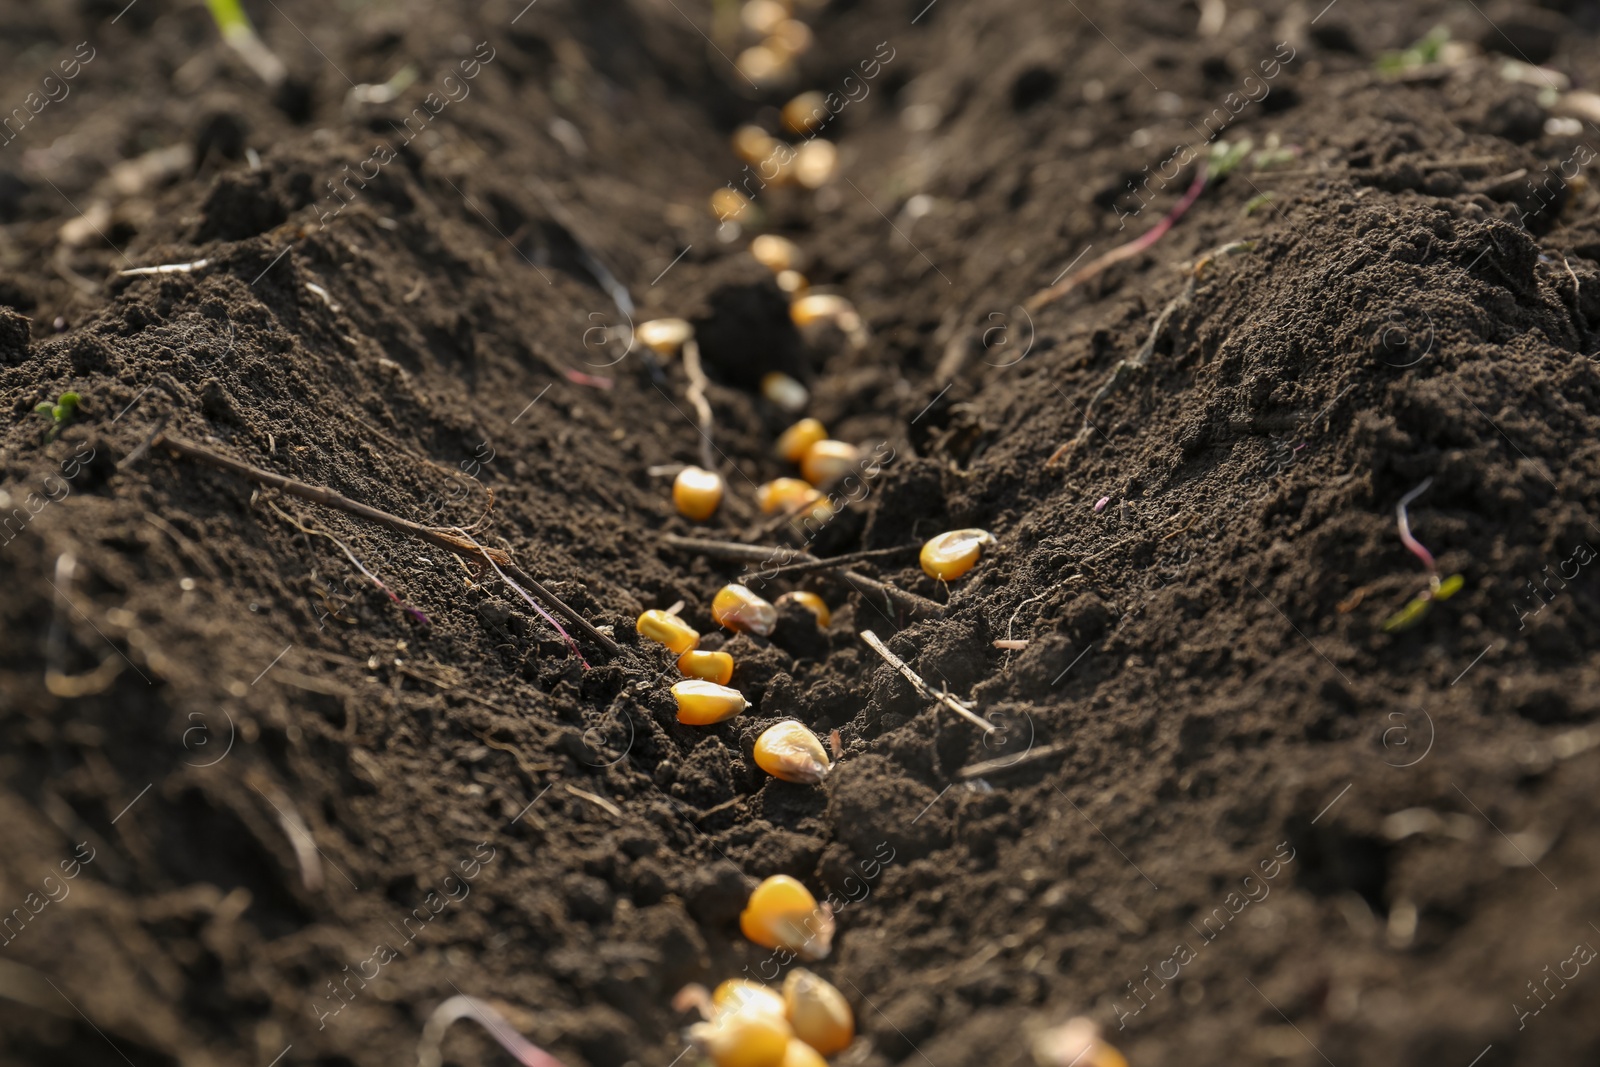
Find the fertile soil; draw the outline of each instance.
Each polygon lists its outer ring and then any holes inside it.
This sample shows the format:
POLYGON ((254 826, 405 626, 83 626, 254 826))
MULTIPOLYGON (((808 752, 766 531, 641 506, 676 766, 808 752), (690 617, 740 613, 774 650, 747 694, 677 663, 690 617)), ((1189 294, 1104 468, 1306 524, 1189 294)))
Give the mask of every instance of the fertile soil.
MULTIPOLYGON (((246 3, 290 77, 273 92, 222 42, 203 5, 176 0, 0 2, 0 109, 13 111, 0 152, 0 567, 0 912, 0 1063, 387 1066, 412 1062, 429 1012, 457 992, 485 998, 569 1066, 684 1063, 677 989, 785 969, 737 930, 748 886, 784 872, 835 900, 839 933, 821 972, 853 1002, 861 1036, 836 1064, 1027 1065, 1034 1034, 1078 1014, 1095 1018, 1132 1064, 1558 1065, 1600 1058, 1600 795, 1600 371, 1600 198, 1589 176, 1600 138, 1571 89, 1600 87, 1595 3, 935 0, 829 3, 802 12, 816 39, 790 86, 757 92, 736 72, 737 9, 700 0, 246 3), (793 472, 772 450, 790 416, 753 388, 773 368, 811 385, 810 413, 878 458, 819 533, 780 530, 754 506, 754 484, 793 472), (621 646, 614 653, 567 621, 577 649, 483 562, 174 453, 156 433, 496 547, 621 646), (836 94, 840 175, 820 191, 758 186, 728 144, 803 87, 836 94), (732 651, 749 710, 714 728, 675 722, 672 657, 633 632, 638 613, 678 602, 710 646, 732 651), (630 345, 629 324, 671 315, 697 322, 727 499, 708 524, 673 511, 671 474, 703 454, 683 364, 630 345), (767 229, 799 243, 811 285, 854 302, 869 337, 799 336, 748 238, 767 229), (919 613, 824 571, 786 575, 667 544, 670 533, 833 554, 910 546, 854 568, 943 607, 919 613), (789 608, 772 640, 722 634, 709 617, 714 591, 742 575, 766 595, 811 588, 835 608, 825 632, 789 608), (776 782, 753 764, 755 736, 792 716, 844 750, 822 786, 776 782), (1196 182, 1209 140, 1252 146, 1161 238, 1048 303, 1027 297, 1158 224, 1196 182), (946 586, 920 572, 915 546, 960 526, 996 536, 974 572, 946 586), (1384 624, 1431 583, 1396 522, 1408 494, 1410 531, 1462 585, 1400 631, 1384 624), (863 642, 866 630, 995 726, 989 733, 922 697, 863 642), (714 189, 747 180, 754 201, 736 234, 706 207, 714 189), (82 404, 58 434, 34 408, 72 390, 82 404), (1444 49, 1385 62, 1441 25, 1444 49), (345 548, 427 623, 361 576, 345 548), (367 91, 409 68, 387 103, 367 91)), ((457 1026, 443 1045, 450 1064, 510 1063, 478 1028, 457 1026)))

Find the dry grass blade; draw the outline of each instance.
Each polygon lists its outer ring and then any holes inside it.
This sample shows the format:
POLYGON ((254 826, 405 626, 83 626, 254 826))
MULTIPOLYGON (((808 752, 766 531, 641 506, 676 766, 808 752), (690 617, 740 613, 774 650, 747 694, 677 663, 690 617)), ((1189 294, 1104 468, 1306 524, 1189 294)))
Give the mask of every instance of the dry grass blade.
POLYGON ((501 550, 479 546, 468 538, 411 521, 351 499, 329 489, 283 476, 222 455, 183 439, 162 435, 152 440, 152 447, 165 448, 177 454, 312 502, 335 508, 420 539, 466 557, 479 559, 497 568, 503 567, 510 575, 555 606, 560 612, 613 655, 620 653, 620 646, 558 597, 515 565, 510 556, 501 550))
MULTIPOLYGON (((725 560, 782 566, 790 563, 815 565, 829 562, 802 551, 780 547, 771 547, 667 534, 660 539, 666 546, 725 560)), ((904 610, 913 618, 943 618, 943 606, 920 596, 849 570, 840 571, 839 577, 863 593, 881 597, 904 610)), ((771 576, 763 572, 762 579, 771 576)))
POLYGON ((940 704, 976 725, 986 733, 993 733, 997 727, 978 716, 961 701, 947 693, 935 691, 907 664, 897 656, 870 630, 863 630, 859 636, 892 667, 910 682, 917 691, 926 698, 940 704))
POLYGON ((1069 745, 1062 743, 1028 751, 1018 756, 1006 756, 967 766, 956 772, 956 777, 962 781, 970 780, 1061 755, 1068 751, 1069 745))
POLYGON ((703 370, 697 341, 691 338, 682 345, 682 361, 690 382, 685 395, 695 409, 700 431, 701 466, 708 471, 716 471, 713 438, 713 414, 706 393, 710 383, 703 370))

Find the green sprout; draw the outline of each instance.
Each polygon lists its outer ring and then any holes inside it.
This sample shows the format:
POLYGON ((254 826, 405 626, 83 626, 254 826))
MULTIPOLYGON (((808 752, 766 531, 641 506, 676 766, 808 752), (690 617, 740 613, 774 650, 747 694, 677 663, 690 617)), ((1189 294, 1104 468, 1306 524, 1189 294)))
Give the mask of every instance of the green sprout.
POLYGON ((1434 556, 1411 533, 1407 509, 1410 503, 1432 486, 1430 477, 1402 498, 1396 509, 1397 521, 1401 539, 1408 549, 1422 561, 1429 573, 1429 587, 1384 621, 1381 628, 1388 633, 1401 632, 1417 624, 1426 616, 1434 602, 1446 600, 1457 593, 1464 585, 1464 577, 1459 573, 1440 580, 1434 556))
POLYGON ((1262 192, 1251 198, 1245 205, 1242 213, 1247 216, 1253 215, 1259 210, 1272 204, 1274 199, 1273 194, 1262 192))
POLYGON ((1422 38, 1404 50, 1380 53, 1375 65, 1380 72, 1393 75, 1439 62, 1443 47, 1450 39, 1450 31, 1445 26, 1435 26, 1422 38))
POLYGON ((1247 137, 1238 142, 1217 141, 1212 148, 1209 167, 1209 180, 1213 183, 1219 181, 1246 160, 1255 146, 1251 138, 1247 137))
POLYGON ((269 87, 276 88, 287 78, 287 70, 282 62, 259 37, 239 0, 206 0, 206 4, 224 40, 269 87))
POLYGON ((232 39, 246 34, 253 35, 255 31, 239 0, 206 0, 208 9, 225 39, 232 39))
POLYGON ((81 400, 80 394, 69 391, 61 394, 56 403, 43 402, 35 406, 35 413, 46 415, 52 419, 52 426, 45 436, 46 442, 54 440, 70 421, 74 418, 81 400))

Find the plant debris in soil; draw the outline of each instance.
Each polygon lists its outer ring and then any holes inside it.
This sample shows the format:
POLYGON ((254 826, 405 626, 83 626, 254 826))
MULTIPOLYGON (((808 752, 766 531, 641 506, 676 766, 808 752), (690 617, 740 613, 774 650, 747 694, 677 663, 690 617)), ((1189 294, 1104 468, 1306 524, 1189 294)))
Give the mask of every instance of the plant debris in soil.
POLYGON ((753 85, 736 5, 696 2, 252 3, 230 47, 205 5, 169 0, 49 5, 0 0, 0 399, 0 730, 0 1062, 372 1066, 430 1062, 504 1062, 490 1032, 428 1022, 465 1004, 571 1067, 678 1064, 689 1016, 671 1005, 686 982, 779 981, 789 962, 741 938, 737 915, 758 880, 790 874, 834 909, 833 953, 812 966, 851 1000, 859 1035, 837 1064, 1028 1065, 1034 1038, 1087 1015, 1133 1064, 1536 1064, 1590 1062, 1600 1053, 1600 983, 1585 966, 1600 941, 1600 586, 1600 213, 1600 16, 1589 2, 1023 0, 796 4, 813 43, 767 86, 753 85), (804 384, 810 414, 873 458, 821 525, 760 515, 754 487, 794 471, 772 449, 794 417, 761 392, 771 371, 804 384), (708 648, 730 652, 747 711, 711 728, 676 722, 673 657, 634 632, 639 613, 676 604, 708 648), (815 189, 763 180, 729 145, 805 89, 824 93, 838 173, 815 189), (796 330, 775 277, 748 252, 761 231, 796 242, 811 291, 846 298, 861 321, 796 330), (817 786, 771 779, 753 763, 754 739, 786 718, 833 742, 834 770, 817 786), (829 627, 787 602, 771 638, 717 631, 710 598, 736 580, 768 598, 808 589, 833 608, 829 627), (923 574, 907 547, 963 527, 994 534, 975 569, 948 584, 923 574), (711 520, 691 524, 672 507, 672 475, 710 453, 727 493, 711 520), (634 342, 635 326, 669 316, 693 322, 706 383, 634 342), (1453 590, 1393 627, 1424 581, 1396 512, 1453 590), (747 196, 736 219, 708 207, 728 187, 747 196), (684 547, 690 539, 746 546, 743 559, 684 547), (711 450, 687 389, 715 416, 711 450))

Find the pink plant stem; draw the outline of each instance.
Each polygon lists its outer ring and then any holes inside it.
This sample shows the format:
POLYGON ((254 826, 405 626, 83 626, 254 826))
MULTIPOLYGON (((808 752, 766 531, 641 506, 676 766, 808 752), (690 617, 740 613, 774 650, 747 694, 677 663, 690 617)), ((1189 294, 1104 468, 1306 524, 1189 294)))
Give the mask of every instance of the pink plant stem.
POLYGON ((478 1023, 509 1053, 524 1067, 565 1067, 562 1063, 518 1034, 503 1016, 487 1003, 470 996, 460 995, 447 999, 436 1008, 426 1024, 418 1049, 418 1067, 441 1067, 442 1059, 440 1048, 445 1033, 454 1022, 466 1018, 478 1023))
POLYGON ((358 560, 342 542, 329 536, 343 551, 352 564, 409 616, 425 625, 431 625, 431 621, 423 612, 407 603, 358 560))
POLYGON ((1411 533, 1407 509, 1410 504, 1431 487, 1432 480, 1431 476, 1403 497, 1397 506, 1396 511, 1400 538, 1409 550, 1421 560, 1431 576, 1437 575, 1437 567, 1433 555, 1411 533))
POLYGON ((1024 305, 1030 310, 1035 310, 1059 299, 1114 264, 1138 255, 1153 245, 1173 227, 1197 200, 1207 184, 1208 168, 1203 161, 1199 166, 1189 189, 1167 214, 1143 235, 1111 250, 1063 280, 1033 295, 1024 305))
POLYGON ((516 592, 543 618, 556 630, 585 669, 590 669, 575 641, 554 617, 547 611, 525 590, 505 573, 485 550, 462 527, 455 527, 455 531, 462 536, 482 553, 482 558, 490 564, 505 584, 516 592))

